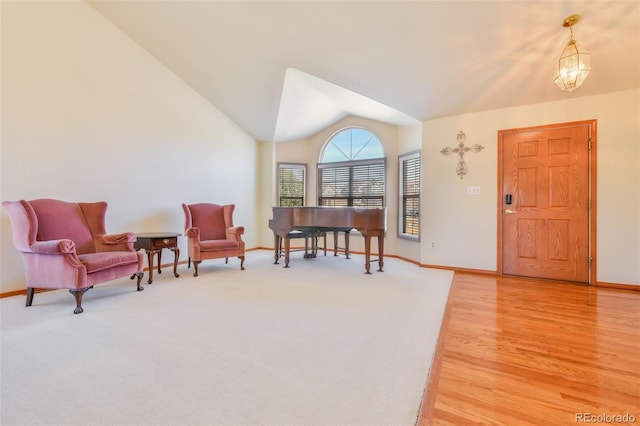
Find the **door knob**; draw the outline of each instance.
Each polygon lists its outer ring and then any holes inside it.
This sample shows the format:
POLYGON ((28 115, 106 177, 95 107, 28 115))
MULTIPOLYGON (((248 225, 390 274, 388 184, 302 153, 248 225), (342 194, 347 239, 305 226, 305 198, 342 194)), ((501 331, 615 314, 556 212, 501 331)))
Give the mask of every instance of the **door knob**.
POLYGON ((505 212, 507 214, 514 214, 518 212, 508 209, 506 209, 505 212))

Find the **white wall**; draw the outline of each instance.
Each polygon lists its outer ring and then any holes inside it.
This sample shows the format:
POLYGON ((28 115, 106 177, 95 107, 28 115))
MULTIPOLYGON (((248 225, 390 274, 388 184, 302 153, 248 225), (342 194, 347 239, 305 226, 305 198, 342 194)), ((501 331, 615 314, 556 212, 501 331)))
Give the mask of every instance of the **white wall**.
POLYGON ((260 177, 258 189, 259 193, 259 206, 256 212, 257 228, 256 234, 259 238, 259 246, 263 248, 273 248, 274 244, 274 238, 273 233, 268 226, 268 220, 272 218, 272 206, 277 205, 275 200, 277 187, 275 183, 276 178, 275 159, 275 145, 270 142, 261 142, 259 145, 259 167, 258 176, 260 177))
MULTIPOLYGON (((246 227, 245 241, 248 247, 256 246, 257 155, 257 142, 84 2, 2 2, 1 200, 54 198, 72 201, 108 201, 107 232, 184 231, 184 221, 180 203, 211 202, 236 204, 235 223, 246 227)), ((8 216, 1 210, 1 261, 0 292, 24 289, 24 273, 20 255, 13 247, 8 216)), ((181 237, 181 259, 186 260, 186 244, 181 237)))
POLYGON ((498 130, 593 119, 597 119, 597 282, 640 285, 640 88, 602 95, 570 99, 563 101, 481 112, 423 122, 423 182, 421 263, 426 264, 495 271, 497 266, 497 136, 498 130), (464 155, 470 172, 462 180, 454 173, 458 156, 445 156, 440 153, 441 148, 456 146, 456 136, 460 130, 467 134, 467 145, 478 143, 485 147, 484 151, 464 155), (466 195, 469 185, 481 187, 481 195, 466 195))

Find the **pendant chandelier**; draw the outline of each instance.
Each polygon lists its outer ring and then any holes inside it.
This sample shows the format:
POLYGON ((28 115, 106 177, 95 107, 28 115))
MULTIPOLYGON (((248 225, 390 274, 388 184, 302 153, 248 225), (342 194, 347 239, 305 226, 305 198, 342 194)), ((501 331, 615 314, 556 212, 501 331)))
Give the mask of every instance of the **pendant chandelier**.
POLYGON ((564 91, 572 91, 581 87, 591 69, 590 64, 590 53, 574 40, 572 27, 580 20, 580 15, 575 14, 566 18, 563 22, 563 27, 568 27, 570 31, 570 40, 557 61, 555 65, 554 82, 564 91))

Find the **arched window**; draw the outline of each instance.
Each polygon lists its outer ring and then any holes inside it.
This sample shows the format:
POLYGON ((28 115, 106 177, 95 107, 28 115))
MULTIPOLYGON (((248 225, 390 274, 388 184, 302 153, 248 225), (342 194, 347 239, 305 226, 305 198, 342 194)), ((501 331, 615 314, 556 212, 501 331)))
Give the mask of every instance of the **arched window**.
POLYGON ((360 128, 349 128, 340 131, 333 135, 326 144, 322 153, 321 162, 326 163, 367 159, 384 157, 384 152, 380 140, 372 133, 367 130, 360 128))
POLYGON ((327 142, 323 150, 318 168, 318 206, 347 206, 381 208, 385 206, 385 164, 384 151, 380 140, 371 132, 362 128, 346 128, 333 135, 327 142))

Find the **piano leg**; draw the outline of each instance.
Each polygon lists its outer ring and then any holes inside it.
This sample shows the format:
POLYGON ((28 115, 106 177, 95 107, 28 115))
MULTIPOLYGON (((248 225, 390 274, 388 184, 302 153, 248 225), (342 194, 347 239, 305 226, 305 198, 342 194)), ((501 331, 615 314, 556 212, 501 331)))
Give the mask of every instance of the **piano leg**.
POLYGON ((371 274, 370 270, 371 254, 371 236, 377 236, 378 246, 378 253, 379 257, 378 259, 379 267, 378 271, 383 273, 383 268, 384 262, 383 258, 384 248, 384 231, 361 231, 364 238, 365 254, 365 262, 366 274, 371 274))
POLYGON ((384 260, 383 261, 384 251, 384 237, 383 233, 379 233, 378 238, 378 245, 379 257, 378 264, 379 262, 379 267, 378 271, 383 272, 384 260))
POLYGON ((318 243, 319 234, 315 233, 312 233, 311 236, 311 245, 312 257, 315 258, 317 257, 318 243))
POLYGON ((371 236, 367 233, 363 233, 364 240, 365 254, 365 267, 366 271, 365 274, 371 274, 370 269, 370 252, 371 236))
POLYGON ((313 232, 307 233, 304 238, 305 240, 305 251, 304 258, 306 259, 315 258, 317 251, 317 235, 313 232))
POLYGON ((287 235, 285 238, 284 236, 285 254, 285 268, 289 268, 290 252, 290 239, 287 235))
MULTIPOLYGON (((313 257, 313 256, 309 254, 309 238, 311 238, 307 235, 304 236, 304 240, 305 252, 303 258, 307 259, 308 258, 313 257)), ((313 251, 312 248, 311 250, 313 251)))
POLYGON ((350 235, 350 231, 345 231, 345 255, 346 259, 350 259, 349 256, 349 245, 350 235))
POLYGON ((278 236, 278 235, 274 233, 274 249, 275 253, 274 260, 274 264, 278 264, 278 263, 282 248, 282 238, 278 236))

